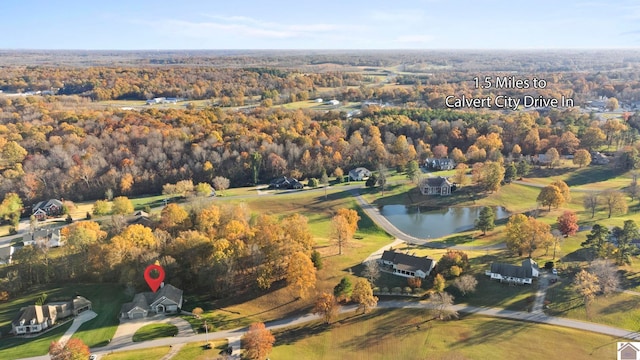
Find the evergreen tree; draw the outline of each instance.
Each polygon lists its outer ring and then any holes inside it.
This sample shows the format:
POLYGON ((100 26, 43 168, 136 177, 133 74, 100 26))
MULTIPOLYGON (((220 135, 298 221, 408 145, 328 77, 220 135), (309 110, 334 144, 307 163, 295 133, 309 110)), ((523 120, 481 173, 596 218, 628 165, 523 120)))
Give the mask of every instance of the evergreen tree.
POLYGON ((492 231, 495 227, 495 214, 494 210, 490 207, 486 206, 481 210, 478 218, 475 223, 476 229, 483 231, 483 235, 485 235, 487 231, 492 231))

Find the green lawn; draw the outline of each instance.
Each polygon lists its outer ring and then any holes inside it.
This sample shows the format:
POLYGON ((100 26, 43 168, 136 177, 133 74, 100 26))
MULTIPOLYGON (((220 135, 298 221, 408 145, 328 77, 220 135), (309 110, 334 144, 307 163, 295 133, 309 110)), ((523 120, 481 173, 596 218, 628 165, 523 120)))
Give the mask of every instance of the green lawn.
POLYGON ((549 288, 547 292, 547 298, 550 302, 547 312, 550 315, 566 317, 586 321, 594 322, 635 331, 640 331, 640 296, 633 295, 622 293, 617 293, 604 296, 599 296, 591 303, 588 313, 585 307, 581 296, 572 288, 572 276, 569 274, 561 276, 560 281, 549 288))
POLYGON ((142 359, 147 360, 158 360, 164 357, 171 349, 168 345, 163 347, 159 347, 146 349, 125 351, 108 354, 100 358, 106 360, 138 360, 142 359))
POLYGON ((168 337, 172 337, 178 334, 178 329, 175 325, 163 323, 159 324, 152 324, 146 325, 136 331, 136 332, 133 336, 133 342, 140 342, 152 340, 160 338, 168 337))
POLYGON ((462 319, 447 322, 425 321, 425 316, 413 310, 378 310, 372 314, 363 316, 345 315, 341 321, 328 327, 317 322, 310 323, 275 332, 276 344, 269 358, 285 360, 308 359, 361 359, 365 360, 386 359, 534 359, 554 358, 563 353, 573 359, 602 359, 615 357, 616 339, 608 336, 560 327, 476 316, 466 316, 462 319))
POLYGON ((200 342, 190 343, 184 345, 180 350, 171 360, 201 360, 214 359, 219 355, 220 351, 227 348, 228 344, 227 340, 219 340, 215 341, 211 341, 212 348, 207 350, 204 346, 204 343, 200 342))
POLYGON ((71 325, 71 321, 65 324, 36 338, 29 339, 8 337, 0 339, 0 359, 17 359, 21 358, 39 356, 47 354, 51 342, 58 340, 71 325))
MULTIPOLYGON (((47 287, 35 288, 31 293, 0 304, 0 328, 3 334, 7 334, 10 329, 10 322, 16 315, 21 307, 34 304, 37 297, 44 292, 48 294, 48 301, 69 299, 76 294, 81 295, 92 301, 92 308, 99 315, 92 320, 83 324, 74 336, 82 340, 91 347, 103 346, 112 338, 118 324, 117 314, 121 305, 125 301, 122 286, 111 284, 96 285, 92 284, 70 284, 63 286, 52 285, 47 287)), ((50 341, 55 340, 63 333, 57 329, 45 335, 46 341, 26 341, 22 339, 7 338, 0 340, 0 358, 17 358, 10 354, 26 354, 30 356, 41 355, 47 352, 50 341)), ((64 325, 64 329, 71 325, 64 325)))

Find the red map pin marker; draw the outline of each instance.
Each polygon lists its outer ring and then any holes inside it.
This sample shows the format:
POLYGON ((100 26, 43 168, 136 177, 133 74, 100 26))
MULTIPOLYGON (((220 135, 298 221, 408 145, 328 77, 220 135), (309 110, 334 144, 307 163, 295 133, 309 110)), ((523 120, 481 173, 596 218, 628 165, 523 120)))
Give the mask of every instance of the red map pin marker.
POLYGON ((163 281, 165 277, 165 273, 163 269, 160 265, 154 264, 148 266, 145 270, 144 277, 151 290, 155 293, 158 289, 163 281), (156 271, 158 275, 157 278, 153 278, 151 272, 156 271))

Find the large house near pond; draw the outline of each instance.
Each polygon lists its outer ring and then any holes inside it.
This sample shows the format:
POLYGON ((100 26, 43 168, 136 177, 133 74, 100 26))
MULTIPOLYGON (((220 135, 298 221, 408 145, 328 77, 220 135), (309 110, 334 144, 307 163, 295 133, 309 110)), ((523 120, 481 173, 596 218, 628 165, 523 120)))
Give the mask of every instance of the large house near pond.
POLYGON ((157 314, 177 313, 180 312, 183 301, 183 291, 169 284, 162 286, 156 293, 150 292, 139 293, 134 296, 133 301, 122 305, 120 315, 121 319, 138 319, 157 314))
POLYGON ((434 195, 447 196, 451 194, 453 185, 447 178, 439 176, 440 177, 431 177, 423 178, 420 183, 420 190, 423 195, 434 195))
POLYGON ((11 324, 12 328, 11 332, 16 335, 22 335, 38 333, 46 330, 55 325, 58 320, 72 316, 76 316, 85 311, 92 309, 92 302, 81 296, 77 296, 68 301, 53 302, 43 305, 32 305, 22 308, 11 324))
POLYGON ((529 258, 522 261, 521 266, 517 266, 512 264, 498 263, 492 263, 490 269, 484 273, 492 279, 498 280, 501 282, 507 282, 511 284, 532 284, 533 277, 537 278, 539 275, 538 263, 529 258))
POLYGON ((382 265, 381 270, 386 271, 399 276, 411 278, 412 277, 418 277, 423 279, 428 276, 435 266, 435 261, 428 257, 420 257, 393 251, 395 250, 385 250, 379 262, 382 265))

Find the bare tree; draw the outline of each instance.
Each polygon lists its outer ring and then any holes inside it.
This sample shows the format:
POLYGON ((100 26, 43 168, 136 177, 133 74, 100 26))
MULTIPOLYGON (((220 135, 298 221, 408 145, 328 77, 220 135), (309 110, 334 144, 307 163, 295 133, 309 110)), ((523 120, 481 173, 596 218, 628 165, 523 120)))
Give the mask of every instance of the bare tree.
POLYGON ((460 277, 455 280, 453 284, 461 292, 464 297, 466 294, 471 292, 475 292, 478 283, 477 279, 473 276, 468 274, 460 277))
POLYGON ((365 262, 364 265, 365 266, 363 271, 362 272, 362 276, 366 278, 371 284, 374 284, 376 280, 380 277, 380 270, 378 261, 374 259, 365 262))
POLYGON ((446 320, 458 317, 458 312, 451 308, 453 304, 454 297, 450 294, 446 292, 439 292, 431 294, 428 301, 430 305, 430 312, 434 315, 434 319, 446 320))
POLYGON ((598 278, 594 275, 590 273, 585 270, 581 270, 574 278, 574 284, 580 294, 583 298, 588 319, 590 316, 590 305, 592 301, 595 297, 597 293, 600 289, 598 282, 598 278))
POLYGON ((215 189, 216 190, 221 192, 229 188, 230 184, 230 180, 224 177, 220 176, 216 176, 213 180, 212 182, 215 189))
POLYGON ((640 188, 638 185, 637 178, 638 174, 634 172, 632 175, 632 180, 628 188, 627 187, 627 191, 630 196, 632 201, 637 197, 640 192, 640 188))
POLYGON ((599 203, 598 198, 598 193, 592 192, 588 192, 585 196, 583 202, 584 208, 591 211, 591 217, 593 218, 597 209, 599 203))
POLYGON ((604 295, 611 293, 615 291, 619 288, 620 284, 620 277, 618 273, 618 269, 616 265, 610 260, 603 259, 599 259, 592 262, 589 267, 589 272, 597 277, 600 290, 604 295))

